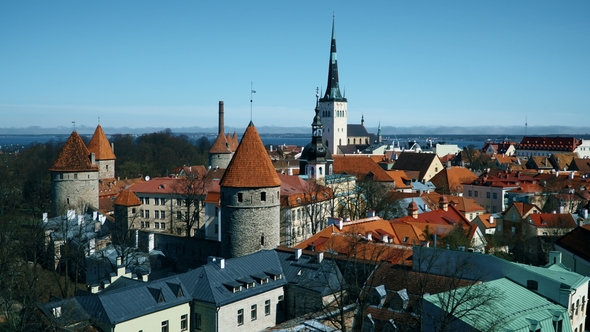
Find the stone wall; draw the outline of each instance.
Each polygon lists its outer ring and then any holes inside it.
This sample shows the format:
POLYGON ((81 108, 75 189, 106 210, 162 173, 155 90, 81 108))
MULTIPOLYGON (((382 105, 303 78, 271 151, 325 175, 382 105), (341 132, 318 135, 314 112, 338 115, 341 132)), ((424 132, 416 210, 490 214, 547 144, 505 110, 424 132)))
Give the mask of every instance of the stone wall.
POLYGON ((89 172, 51 172, 51 187, 52 213, 55 215, 64 213, 69 209, 75 209, 80 213, 90 206, 97 209, 99 204, 98 199, 98 171, 93 171, 89 172))
POLYGON ((280 187, 264 188, 239 188, 221 187, 221 227, 222 257, 229 258, 242 256, 266 249, 273 249, 280 244, 280 187), (242 200, 238 199, 241 193, 242 200))
POLYGON ((233 156, 233 153, 225 153, 223 154, 210 154, 209 157, 209 165, 213 168, 218 167, 223 169, 227 168, 227 167, 233 156))
POLYGON ((99 167, 99 179, 114 178, 115 176, 115 160, 98 160, 96 161, 99 167))

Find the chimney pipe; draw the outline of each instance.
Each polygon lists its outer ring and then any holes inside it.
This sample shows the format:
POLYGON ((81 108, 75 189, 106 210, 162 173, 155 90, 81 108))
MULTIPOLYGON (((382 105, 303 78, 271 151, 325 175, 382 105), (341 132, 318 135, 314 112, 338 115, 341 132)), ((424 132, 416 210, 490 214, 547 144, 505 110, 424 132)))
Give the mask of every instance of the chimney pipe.
POLYGON ((220 134, 224 132, 224 103, 223 101, 219 101, 219 113, 218 134, 220 134))

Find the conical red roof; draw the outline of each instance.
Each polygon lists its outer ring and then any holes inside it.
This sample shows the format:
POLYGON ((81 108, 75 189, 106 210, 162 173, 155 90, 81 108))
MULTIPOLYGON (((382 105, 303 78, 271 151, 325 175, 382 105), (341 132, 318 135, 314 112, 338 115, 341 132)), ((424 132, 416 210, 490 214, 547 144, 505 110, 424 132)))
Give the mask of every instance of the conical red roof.
POLYGON ((128 206, 137 206, 141 205, 141 201, 140 200, 135 194, 135 193, 130 190, 125 190, 119 194, 113 203, 115 204, 113 205, 128 206))
POLYGON ((67 140, 55 161, 49 171, 63 171, 67 172, 86 171, 98 171, 98 165, 92 165, 90 159, 90 153, 78 133, 74 131, 67 140))
POLYGON ((99 123, 96 129, 92 138, 88 146, 89 153, 95 153, 95 160, 112 160, 116 159, 115 155, 112 150, 110 145, 102 128, 99 123))
POLYGON ((277 187, 281 185, 280 179, 275 169, 255 127, 252 122, 250 122, 235 153, 226 170, 223 177, 220 182, 220 186, 231 187, 248 188, 277 187))

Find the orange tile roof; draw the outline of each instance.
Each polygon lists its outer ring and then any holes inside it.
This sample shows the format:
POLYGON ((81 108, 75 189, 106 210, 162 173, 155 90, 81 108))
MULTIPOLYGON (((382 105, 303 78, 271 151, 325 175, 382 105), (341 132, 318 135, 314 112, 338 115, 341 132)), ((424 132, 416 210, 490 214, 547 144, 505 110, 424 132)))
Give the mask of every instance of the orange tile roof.
POLYGON ((308 182, 298 176, 294 175, 278 174, 281 181, 280 199, 282 207, 292 207, 329 200, 332 198, 333 193, 331 188, 317 184, 308 182), (315 199, 311 198, 312 194, 317 197, 315 199))
POLYGON ((573 152, 582 142, 582 141, 573 137, 541 137, 525 136, 517 147, 517 149, 522 150, 543 150, 566 151, 573 152))
POLYGON ((83 141, 77 132, 74 130, 64 145, 58 156, 51 167, 49 171, 64 172, 98 171, 98 165, 91 165, 90 154, 83 141))
POLYGON ((128 179, 120 180, 116 178, 105 178, 99 180, 99 198, 113 197, 119 194, 119 193, 135 183, 140 183, 144 181, 140 176, 139 178, 128 179))
MULTIPOLYGON (((459 211, 464 213, 468 213, 478 211, 483 211, 486 209, 479 204, 478 205, 474 199, 461 196, 454 196, 444 195, 448 200, 449 204, 454 204, 454 207, 459 211)), ((441 195, 435 192, 430 193, 425 193, 420 196, 428 206, 433 210, 439 209, 439 200, 441 197, 441 195)))
POLYGON ((95 160, 112 160, 116 159, 116 157, 112 150, 110 145, 102 128, 100 124, 99 124, 96 129, 90 142, 89 141, 88 149, 90 153, 95 153, 95 160))
POLYGON ((541 214, 531 214, 528 216, 535 226, 540 228, 551 227, 560 227, 573 228, 577 226, 575 221, 571 214, 554 214, 545 213, 541 214))
POLYGON ((254 124, 250 122, 235 153, 226 170, 221 180, 220 185, 226 187, 249 188, 277 187, 281 185, 281 181, 266 151, 254 124))
MULTIPOLYGON (((153 178, 148 181, 132 185, 129 189, 135 193, 154 194, 164 194, 168 195, 175 194, 179 194, 180 189, 178 184, 182 184, 187 179, 181 178, 160 177, 158 178, 153 178)), ((199 194, 198 191, 202 191, 203 196, 210 191, 219 192, 219 180, 205 180, 204 187, 197 189, 195 194, 199 194)))
MULTIPOLYGON (((235 150, 234 142, 229 134, 226 137, 222 130, 218 135, 211 147, 209 153, 220 154, 228 154, 234 152, 235 150)), ((234 132, 234 137, 237 142, 236 136, 234 132)))
POLYGON ((452 192, 462 192, 463 184, 472 182, 479 177, 465 167, 452 167, 450 168, 445 168, 434 176, 430 181, 438 188, 447 189, 452 192))
POLYGON ((356 176, 359 180, 364 178, 366 175, 373 174, 373 179, 379 182, 391 182, 394 180, 368 155, 350 155, 333 155, 333 174, 347 174, 356 176))
POLYGON ((124 190, 124 191, 120 193, 117 197, 114 202, 115 205, 125 206, 129 207, 130 206, 137 206, 141 205, 141 202, 137 196, 130 190, 124 190))
POLYGON ((405 171, 401 170, 388 170, 386 171, 385 171, 388 176, 392 178, 395 183, 395 188, 398 189, 407 189, 412 187, 411 184, 406 184, 406 182, 408 183, 412 180, 406 175, 405 171))
POLYGON ((490 217, 493 215, 489 214, 481 214, 476 217, 477 218, 479 218, 483 225, 486 229, 496 228, 497 226, 497 221, 494 221, 494 223, 490 223, 490 217))

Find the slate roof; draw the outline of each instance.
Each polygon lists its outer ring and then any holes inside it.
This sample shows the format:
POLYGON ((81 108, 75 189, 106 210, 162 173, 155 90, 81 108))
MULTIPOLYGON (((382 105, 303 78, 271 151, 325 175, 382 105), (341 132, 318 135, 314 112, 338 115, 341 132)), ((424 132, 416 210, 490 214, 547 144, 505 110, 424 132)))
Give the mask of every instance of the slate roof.
POLYGON ((58 299, 45 303, 39 303, 38 306, 44 314, 59 326, 75 328, 77 325, 81 330, 89 324, 90 317, 80 304, 76 298, 70 298, 68 299, 58 299), (59 317, 54 316, 54 309, 58 307, 61 313, 59 317))
POLYGON ((247 298, 285 285, 287 280, 283 277, 277 280, 273 280, 271 275, 278 272, 284 275, 276 250, 262 250, 252 254, 240 257, 225 260, 225 268, 221 269, 215 262, 209 263, 201 267, 178 276, 183 283, 188 289, 189 294, 196 300, 205 302, 214 303, 217 307, 247 298), (269 276, 269 282, 264 284, 256 283, 255 287, 250 288, 242 287, 242 290, 234 293, 226 286, 231 284, 242 285, 238 280, 244 278, 252 277, 259 274, 264 274, 269 276))
POLYGON ((51 167, 49 171, 62 172, 75 172, 98 171, 99 169, 97 165, 91 165, 90 154, 82 139, 75 130, 70 136, 64 145, 58 156, 51 167))
POLYGON ((116 205, 125 206, 129 207, 132 206, 138 206, 142 204, 139 198, 130 190, 125 190, 119 194, 113 203, 116 205))
POLYGON ((77 298, 80 303, 93 319, 105 324, 114 325, 122 322, 187 303, 192 300, 189 292, 181 282, 178 276, 175 276, 140 284, 131 281, 128 286, 117 288, 113 290, 85 296, 78 296, 77 298), (181 290, 180 294, 177 290, 181 290))
POLYGON ((333 293, 338 290, 345 288, 345 281, 339 269, 333 261, 324 259, 321 263, 318 261, 316 252, 305 251, 297 261, 295 257, 294 249, 282 248, 276 250, 279 259, 286 278, 290 285, 307 289, 325 296, 333 293))
POLYGON ((399 170, 412 171, 419 171, 418 179, 422 179, 432 164, 438 156, 436 154, 428 153, 424 153, 402 152, 393 166, 393 169, 399 170))
POLYGON ((100 124, 99 124, 95 130, 93 136, 88 145, 88 149, 90 153, 95 153, 95 160, 115 160, 116 157, 100 124))
POLYGON ((556 241, 555 244, 566 250, 587 261, 590 262, 590 246, 587 244, 590 243, 590 225, 583 225, 585 226, 578 227, 563 236, 556 241))
POLYGON ((253 188, 276 187, 280 186, 281 182, 266 151, 254 124, 250 122, 235 153, 226 170, 220 182, 220 186, 239 188, 253 188))
MULTIPOLYGON (((368 139, 369 134, 363 124, 348 124, 347 127, 347 135, 350 137, 367 137, 368 139)), ((369 141, 369 143, 373 143, 371 142, 369 141)), ((366 142, 361 142, 364 143, 366 142)))

